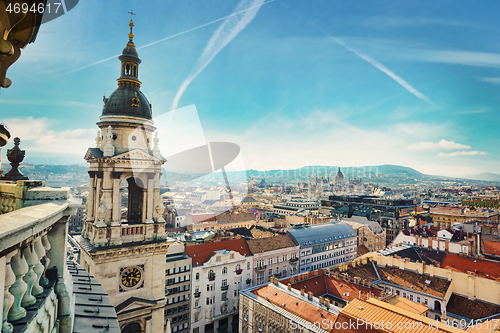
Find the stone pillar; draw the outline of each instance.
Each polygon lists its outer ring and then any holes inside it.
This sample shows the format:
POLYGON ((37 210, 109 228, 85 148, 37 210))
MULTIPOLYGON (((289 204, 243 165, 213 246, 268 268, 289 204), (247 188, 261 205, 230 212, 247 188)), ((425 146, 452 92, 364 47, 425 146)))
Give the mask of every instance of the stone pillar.
MULTIPOLYGON (((103 178, 102 172, 96 172, 96 188, 95 192, 93 208, 94 216, 93 220, 95 220, 95 211, 96 213, 100 205, 102 190, 101 192, 102 184, 102 176, 103 178)), ((96 223, 99 221, 95 221, 96 223)))
POLYGON ((121 173, 115 172, 114 171, 112 175, 113 177, 113 182, 112 201, 113 205, 112 212, 112 220, 111 225, 114 226, 119 226, 121 223, 121 204, 120 181, 120 177, 121 173))
POLYGON ((89 171, 89 195, 87 201, 86 210, 87 208, 87 221, 93 221, 94 219, 94 215, 95 209, 94 211, 95 191, 95 182, 96 184, 95 177, 95 172, 91 171, 89 171))
POLYGON ((146 189, 142 189, 143 204, 142 209, 142 222, 144 223, 147 219, 147 191, 146 189))
POLYGON ((42 237, 38 237, 34 243, 34 252, 36 256, 37 260, 33 269, 37 276, 33 289, 32 294, 35 296, 42 294, 44 290, 40 283, 41 279, 44 274, 45 268, 41 261, 45 255, 45 249, 42 243, 42 237))
POLYGON ((152 223, 153 221, 154 201, 154 179, 150 177, 149 173, 148 176, 147 197, 147 209, 146 214, 147 214, 145 223, 152 223))
POLYGON ((24 275, 28 272, 28 265, 25 259, 22 255, 22 251, 18 250, 11 260, 11 266, 13 271, 15 275, 15 281, 10 288, 9 291, 14 297, 14 301, 12 306, 9 311, 8 316, 8 321, 13 321, 21 319, 26 316, 26 311, 21 305, 22 300, 27 289, 27 285, 23 279, 24 275))
POLYGON ((23 279, 27 286, 26 291, 23 297, 21 305, 26 308, 36 303, 36 299, 32 293, 34 285, 38 278, 33 269, 37 262, 38 262, 38 258, 33 248, 33 244, 24 249, 22 253, 26 261, 28 266, 28 272, 24 275, 23 279))
POLYGON ((112 199, 113 183, 111 177, 111 171, 103 171, 102 188, 102 193, 105 209, 106 207, 106 214, 104 218, 105 221, 107 225, 111 225, 111 221, 113 221, 112 214, 112 210, 113 206, 112 199))
MULTIPOLYGON (((42 238, 42 243, 44 250, 44 255, 42 259, 41 260, 42 265, 43 264, 44 268, 41 279, 40 280, 40 285, 42 286, 46 286, 50 283, 48 279, 45 275, 47 269, 50 263, 50 259, 47 257, 47 253, 51 248, 47 235, 45 234, 42 238)), ((38 256, 39 255, 41 254, 37 252, 38 256)))
POLYGON ((11 267, 11 258, 16 254, 18 250, 14 250, 16 251, 11 252, 4 256, 0 262, 4 261, 5 267, 5 279, 4 281, 2 318, 2 322, 1 333, 11 333, 13 330, 13 326, 8 321, 8 314, 14 302, 14 297, 9 291, 10 288, 16 280, 16 277, 11 267))

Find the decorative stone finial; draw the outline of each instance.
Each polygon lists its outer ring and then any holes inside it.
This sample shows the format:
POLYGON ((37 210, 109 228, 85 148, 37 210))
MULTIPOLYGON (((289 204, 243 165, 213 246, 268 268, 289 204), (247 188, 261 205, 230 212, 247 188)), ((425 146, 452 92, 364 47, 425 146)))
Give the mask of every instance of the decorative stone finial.
POLYGON ((19 165, 23 160, 25 156, 25 151, 19 149, 19 144, 21 140, 17 136, 14 140, 14 147, 7 151, 7 157, 10 162, 11 166, 11 170, 2 178, 15 181, 20 180, 26 180, 29 179, 22 174, 18 169, 19 165))
POLYGON ((104 105, 102 106, 106 106, 106 105, 108 101, 108 97, 107 99, 104 93, 103 95, 103 103, 104 105))
POLYGON ((106 143, 104 147, 104 149, 102 149, 103 153, 103 156, 108 157, 113 156, 115 152, 115 147, 114 147, 112 142, 113 138, 112 128, 110 124, 107 129, 106 138, 106 143))
POLYGON ((155 132, 155 138, 153 139, 154 145, 153 152, 153 156, 155 156, 157 158, 161 158, 161 154, 158 146, 159 140, 158 136, 158 132, 155 132))

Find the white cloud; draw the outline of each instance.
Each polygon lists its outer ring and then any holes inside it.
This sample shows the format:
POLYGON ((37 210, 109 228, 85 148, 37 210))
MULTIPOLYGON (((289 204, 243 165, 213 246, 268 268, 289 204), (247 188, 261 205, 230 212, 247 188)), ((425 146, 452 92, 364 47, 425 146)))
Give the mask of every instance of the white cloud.
POLYGON ((11 138, 18 137, 21 139, 21 149, 26 149, 26 156, 30 151, 37 152, 71 154, 79 153, 83 155, 89 147, 93 146, 94 140, 97 135, 97 128, 93 129, 78 129, 57 131, 51 130, 52 124, 49 119, 43 118, 38 118, 28 117, 26 118, 13 118, 4 120, 8 127, 11 133, 11 138))
POLYGON ((487 67, 500 67, 500 54, 470 51, 442 50, 423 50, 413 49, 408 51, 407 56, 415 60, 422 61, 443 63, 461 65, 487 67))
POLYGON ((500 78, 494 77, 485 77, 478 79, 483 82, 491 83, 496 84, 500 84, 500 78))
POLYGON ((429 142, 422 142, 408 146, 408 149, 415 150, 431 150, 435 151, 438 150, 444 150, 465 149, 470 149, 471 147, 467 145, 459 144, 461 143, 456 143, 452 141, 448 141, 444 139, 443 139, 437 143, 429 142))
POLYGON ((455 151, 457 152, 445 153, 442 152, 438 153, 439 158, 440 157, 447 157, 466 156, 471 156, 484 155, 488 155, 488 153, 487 152, 479 151, 455 151))

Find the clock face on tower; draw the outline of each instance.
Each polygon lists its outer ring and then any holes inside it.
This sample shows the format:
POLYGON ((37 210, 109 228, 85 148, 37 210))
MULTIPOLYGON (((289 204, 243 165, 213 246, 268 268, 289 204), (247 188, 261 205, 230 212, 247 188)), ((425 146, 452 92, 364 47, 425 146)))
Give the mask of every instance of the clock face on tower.
POLYGON ((121 275, 121 279, 120 283, 123 287, 127 289, 131 289, 137 287, 143 280, 143 271, 140 267, 136 266, 132 267, 129 267, 122 269, 121 275))

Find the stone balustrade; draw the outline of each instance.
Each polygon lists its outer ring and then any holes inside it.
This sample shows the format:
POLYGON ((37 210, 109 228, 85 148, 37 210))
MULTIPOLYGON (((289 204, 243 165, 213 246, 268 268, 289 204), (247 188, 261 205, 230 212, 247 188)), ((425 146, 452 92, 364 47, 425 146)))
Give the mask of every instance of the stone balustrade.
MULTIPOLYGON (((0 182, 0 193, 0 198, 13 197, 15 205, 10 205, 8 209, 0 215, 0 300, 0 313, 2 317, 0 333, 25 332, 73 332, 75 299, 72 293, 73 281, 67 271, 66 254, 68 218, 75 213, 81 203, 80 199, 70 197, 68 189, 54 189, 45 187, 42 182, 20 181, 16 182, 0 182)), ((5 207, 3 202, 1 208, 5 207)), ((114 331, 119 332, 118 328, 114 331)))

